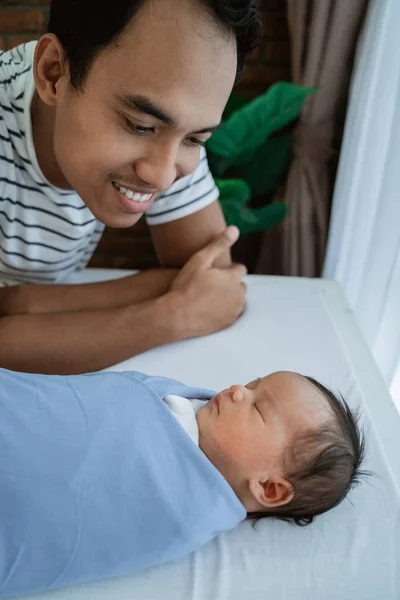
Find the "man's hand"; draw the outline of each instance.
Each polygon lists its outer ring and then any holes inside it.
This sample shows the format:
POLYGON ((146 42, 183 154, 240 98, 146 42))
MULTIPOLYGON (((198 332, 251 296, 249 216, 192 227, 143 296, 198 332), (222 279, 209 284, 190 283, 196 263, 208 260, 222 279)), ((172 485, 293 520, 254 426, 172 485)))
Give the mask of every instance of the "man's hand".
POLYGON ((243 265, 235 264, 225 269, 215 268, 214 264, 218 257, 227 252, 232 245, 237 241, 239 233, 236 227, 229 227, 204 248, 196 253, 186 264, 171 285, 170 293, 175 296, 176 308, 179 312, 180 328, 184 333, 183 337, 194 337, 208 334, 228 327, 241 315, 244 310, 246 302, 246 286, 242 281, 247 272, 243 265))
POLYGON ((175 278, 176 271, 146 273, 122 280, 77 286, 21 286, 21 290, 27 289, 28 295, 15 305, 8 293, 0 294, 0 336, 0 366, 13 370, 38 373, 71 374, 96 371, 120 362, 155 347, 187 338, 208 334, 226 327, 235 321, 244 309, 246 286, 241 282, 247 270, 239 264, 225 269, 216 268, 214 264, 220 254, 228 251, 239 235, 236 228, 228 228, 225 232, 192 257, 175 278))
MULTIPOLYGON (((161 264, 165 267, 183 268, 187 261, 199 250, 203 248, 226 229, 226 222, 219 201, 215 202, 196 212, 181 218, 163 224, 150 226, 150 230, 154 246, 161 264)), ((229 247, 221 253, 215 266, 222 267, 230 266, 231 262, 229 247)))

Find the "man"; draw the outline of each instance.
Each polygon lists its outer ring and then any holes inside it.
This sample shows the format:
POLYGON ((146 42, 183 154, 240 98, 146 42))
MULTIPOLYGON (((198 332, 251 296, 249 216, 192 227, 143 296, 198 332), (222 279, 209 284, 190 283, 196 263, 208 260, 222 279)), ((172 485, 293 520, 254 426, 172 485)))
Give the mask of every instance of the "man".
POLYGON ((159 345, 216 331, 230 325, 243 311, 245 303, 244 266, 230 264, 229 249, 238 236, 234 229, 227 232, 203 146, 218 124, 232 88, 241 71, 245 56, 257 44, 261 27, 255 1, 179 0, 121 0, 109 3, 92 0, 52 0, 48 32, 41 39, 0 55, 0 268, 3 287, 0 292, 0 365, 7 368, 35 372, 66 374, 97 370, 159 345), (157 269, 116 281, 76 286, 49 283, 63 281, 70 273, 87 265, 105 226, 126 227, 134 225, 145 212, 158 255, 166 269, 157 269))

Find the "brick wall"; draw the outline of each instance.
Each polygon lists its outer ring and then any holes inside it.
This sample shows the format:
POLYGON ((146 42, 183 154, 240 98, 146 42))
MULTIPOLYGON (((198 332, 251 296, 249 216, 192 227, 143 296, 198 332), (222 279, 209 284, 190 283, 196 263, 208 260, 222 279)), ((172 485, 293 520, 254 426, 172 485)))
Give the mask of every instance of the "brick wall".
POLYGON ((33 39, 37 39, 44 30, 46 25, 48 9, 50 2, 42 0, 3 0, 0 4, 0 49, 9 49, 19 44, 24 43, 33 39))
MULTIPOLYGON (((252 55, 238 91, 247 97, 251 98, 262 92, 273 83, 279 80, 286 80, 290 78, 290 46, 286 15, 286 0, 259 0, 264 24, 264 38, 261 45, 252 55)), ((157 261, 146 225, 142 219, 133 229, 123 230, 106 230, 90 266, 121 268, 144 268, 156 265, 157 261)), ((50 0, 0 0, 0 49, 8 49, 25 42, 39 37, 45 28, 50 0)), ((238 244, 234 259, 244 261, 250 269, 258 246, 257 236, 250 236, 238 244)))

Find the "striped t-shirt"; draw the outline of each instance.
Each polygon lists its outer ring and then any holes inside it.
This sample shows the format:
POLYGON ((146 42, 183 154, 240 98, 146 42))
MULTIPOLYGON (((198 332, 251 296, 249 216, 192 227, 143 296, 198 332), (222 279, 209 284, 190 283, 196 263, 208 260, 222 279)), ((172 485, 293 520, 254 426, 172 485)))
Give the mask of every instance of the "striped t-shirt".
MULTIPOLYGON (((0 286, 20 282, 42 283, 61 281, 74 271, 84 268, 90 259, 103 233, 104 225, 98 221, 76 193, 56 188, 45 178, 38 164, 32 136, 31 105, 35 89, 32 65, 36 42, 30 42, 6 52, 0 52, 0 286)), ((150 225, 165 223, 192 214, 216 200, 218 192, 209 170, 205 152, 203 148, 198 166, 194 172, 178 181, 167 191, 159 195, 147 212, 146 217, 150 225)))

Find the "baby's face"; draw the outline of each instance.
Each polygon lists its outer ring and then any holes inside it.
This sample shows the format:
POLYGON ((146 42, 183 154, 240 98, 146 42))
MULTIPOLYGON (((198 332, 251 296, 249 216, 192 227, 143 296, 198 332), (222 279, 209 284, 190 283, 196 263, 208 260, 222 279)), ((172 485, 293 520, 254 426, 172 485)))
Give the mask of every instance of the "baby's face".
POLYGON ((309 381, 298 374, 290 372, 276 372, 266 377, 251 382, 245 386, 235 384, 216 395, 197 414, 200 447, 231 485, 266 473, 268 477, 283 476, 283 458, 297 433, 322 425, 327 419, 328 404, 322 395, 309 381))

